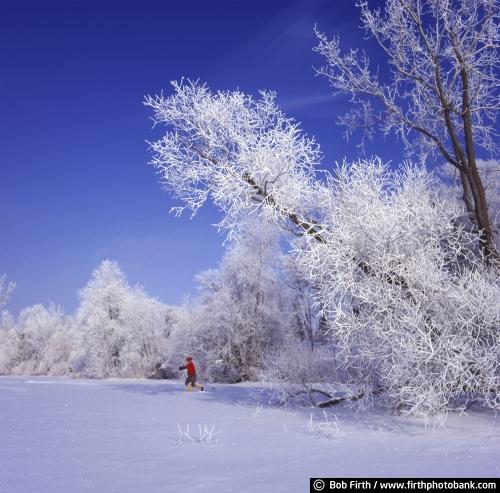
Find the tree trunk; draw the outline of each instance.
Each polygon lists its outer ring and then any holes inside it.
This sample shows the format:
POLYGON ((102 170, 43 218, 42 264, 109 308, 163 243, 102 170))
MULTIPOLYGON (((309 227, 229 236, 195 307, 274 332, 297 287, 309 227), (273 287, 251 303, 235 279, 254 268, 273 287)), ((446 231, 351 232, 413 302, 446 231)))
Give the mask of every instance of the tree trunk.
MULTIPOLYGON (((477 168, 473 129, 474 128, 471 111, 471 105, 472 103, 468 69, 463 56, 460 50, 455 33, 450 33, 450 39, 456 58, 460 65, 460 75, 462 83, 462 109, 461 113, 465 146, 465 155, 462 160, 466 166, 465 174, 467 177, 474 203, 474 211, 475 221, 478 227, 481 244, 481 248, 487 260, 498 260, 500 257, 497 251, 493 238, 491 224, 489 219, 487 202, 483 184, 477 168)), ((465 191, 467 186, 463 185, 465 191)), ((461 173, 462 180, 464 173, 461 173)))
POLYGON ((481 243, 481 248, 483 252, 488 260, 499 259, 499 257, 494 240, 492 229, 489 217, 486 197, 483 184, 474 159, 474 160, 470 165, 470 170, 467 177, 474 201, 474 216, 479 232, 479 236, 481 243))

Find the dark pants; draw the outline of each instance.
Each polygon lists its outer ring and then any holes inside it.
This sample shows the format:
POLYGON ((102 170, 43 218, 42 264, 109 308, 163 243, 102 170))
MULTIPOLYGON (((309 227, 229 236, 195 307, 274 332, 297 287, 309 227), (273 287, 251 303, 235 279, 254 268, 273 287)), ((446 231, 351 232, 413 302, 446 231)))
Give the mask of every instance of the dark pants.
POLYGON ((189 376, 188 376, 185 381, 185 386, 188 386, 189 383, 193 389, 195 386, 196 378, 196 374, 193 375, 189 376))

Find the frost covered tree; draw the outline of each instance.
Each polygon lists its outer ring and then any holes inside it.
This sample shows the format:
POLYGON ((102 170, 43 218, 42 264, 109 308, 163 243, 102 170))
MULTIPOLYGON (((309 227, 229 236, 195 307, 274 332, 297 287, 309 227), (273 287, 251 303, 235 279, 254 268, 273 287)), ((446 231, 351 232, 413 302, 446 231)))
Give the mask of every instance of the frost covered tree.
POLYGON ((38 304, 22 310, 16 320, 10 317, 7 321, 3 319, 0 331, 0 373, 29 374, 63 374, 68 372, 68 364, 73 347, 74 334, 71 330, 71 320, 65 316, 60 308, 53 305, 48 308, 38 304))
POLYGON ((360 394, 368 395, 370 390, 382 391, 400 410, 425 415, 437 412, 445 412, 463 397, 479 397, 487 405, 498 408, 500 395, 500 281, 496 269, 485 266, 474 252, 474 236, 460 226, 461 209, 455 203, 440 199, 433 185, 433 177, 420 168, 406 167, 395 173, 377 162, 356 164, 338 169, 331 179, 332 200, 330 206, 331 225, 322 232, 324 243, 310 241, 309 246, 300 253, 298 263, 321 288, 317 296, 328 315, 330 334, 339 349, 338 355, 350 381, 361 388, 360 394), (353 251, 360 262, 352 262, 353 251))
POLYGON ((124 274, 116 262, 104 260, 93 273, 91 279, 80 292, 80 305, 76 316, 77 322, 83 333, 82 359, 74 363, 76 372, 82 372, 84 367, 89 375, 101 377, 112 375, 119 365, 120 349, 124 342, 124 335, 121 330, 124 313, 124 309, 130 290, 124 274))
POLYGON ((499 407, 499 352, 500 297, 498 271, 485 265, 473 248, 475 236, 461 228, 459 219, 461 211, 435 193, 430 175, 420 168, 407 166, 395 173, 376 160, 364 161, 341 167, 332 175, 325 173, 322 178, 315 169, 321 155, 315 141, 303 135, 297 123, 277 109, 273 94, 263 93, 257 100, 240 92, 210 92, 207 87, 197 84, 174 83, 174 93, 168 97, 148 97, 145 103, 154 110, 154 122, 167 124, 167 131, 163 138, 152 143, 153 163, 163 180, 163 184, 194 213, 209 199, 225 213, 219 226, 237 236, 245 215, 256 213, 300 237, 294 248, 303 276, 317 288, 316 298, 326 312, 331 337, 340 345, 346 372, 363 394, 382 389, 398 408, 415 413, 443 412, 461 395, 478 395, 488 406, 499 407))
POLYGON ((173 210, 179 214, 187 208, 194 214, 209 199, 225 213, 218 227, 226 229, 231 237, 237 232, 242 218, 251 212, 260 213, 266 218, 277 220, 296 234, 315 233, 315 224, 307 219, 321 197, 321 188, 315 176, 315 167, 320 157, 319 146, 300 132, 298 124, 284 115, 277 107, 274 93, 262 92, 259 100, 238 91, 211 93, 205 85, 173 82, 175 94, 168 98, 160 96, 146 98, 145 104, 153 109, 153 121, 157 124, 166 123, 170 130, 159 140, 150 144, 153 155, 153 164, 159 173, 163 184, 183 205, 173 210))
POLYGON ((125 322, 123 343, 120 353, 120 376, 135 377, 151 377, 164 360, 167 353, 170 333, 175 322, 175 310, 148 296, 141 287, 136 287, 131 291, 130 296, 124 310, 124 317, 125 322))
POLYGON ((6 275, 2 274, 0 277, 0 309, 2 309, 6 304, 15 288, 15 283, 11 282, 7 282, 6 275))
POLYGON ((16 328, 20 338, 19 351, 20 363, 19 368, 25 373, 35 374, 66 373, 68 368, 68 363, 72 349, 72 340, 70 330, 71 322, 64 314, 61 308, 51 305, 48 309, 41 305, 35 305, 23 310, 16 321, 16 328))
POLYGON ((15 328, 15 321, 13 316, 7 311, 2 311, 0 319, 0 374, 10 374, 17 361, 19 338, 15 328))
POLYGON ((0 374, 9 374, 16 361, 18 349, 18 337, 14 329, 15 322, 12 316, 6 311, 2 311, 2 309, 6 304, 9 299, 12 292, 15 288, 15 284, 11 282, 7 283, 6 276, 4 273, 0 277, 0 360, 0 374))
POLYGON ((407 150, 424 158, 429 154, 440 153, 458 172, 468 213, 479 231, 483 250, 488 255, 499 256, 494 242, 486 195, 476 156, 478 147, 490 152, 498 149, 498 135, 495 124, 500 104, 500 82, 498 74, 500 37, 500 22, 498 0, 387 0, 382 8, 370 8, 366 0, 357 2, 361 12, 362 26, 384 52, 391 72, 383 75, 372 68, 367 55, 352 49, 342 53, 339 37, 329 38, 318 30, 319 45, 315 49, 326 58, 326 65, 317 71, 325 76, 336 92, 350 94, 355 108, 338 121, 346 128, 347 136, 360 127, 370 139, 377 126, 384 134, 395 133, 406 146, 407 150))
POLYGON ((82 342, 79 352, 73 357, 72 366, 76 373, 96 377, 121 376, 135 377, 148 376, 164 356, 167 336, 170 329, 170 309, 157 301, 148 297, 141 287, 131 288, 122 270, 116 262, 104 260, 93 273, 90 281, 80 292, 80 304, 76 317, 77 326, 81 332, 82 342))
POLYGON ((203 293, 195 306, 190 309, 186 322, 180 324, 173 337, 177 342, 177 353, 193 353, 209 379, 220 381, 256 380, 262 370, 264 354, 279 346, 293 329, 292 325, 295 321, 290 311, 292 292, 285 282, 279 245, 279 233, 275 227, 255 218, 248 218, 241 228, 240 236, 233 241, 218 268, 208 270, 198 275, 196 279, 203 293))
POLYGON ((294 323, 295 335, 301 342, 307 342, 312 352, 316 346, 325 342, 323 330, 323 325, 325 322, 324 314, 320 307, 315 301, 315 287, 310 280, 305 277, 303 272, 298 268, 296 255, 289 254, 283 257, 283 264, 286 276, 285 281, 291 292, 291 299, 290 308, 294 323))

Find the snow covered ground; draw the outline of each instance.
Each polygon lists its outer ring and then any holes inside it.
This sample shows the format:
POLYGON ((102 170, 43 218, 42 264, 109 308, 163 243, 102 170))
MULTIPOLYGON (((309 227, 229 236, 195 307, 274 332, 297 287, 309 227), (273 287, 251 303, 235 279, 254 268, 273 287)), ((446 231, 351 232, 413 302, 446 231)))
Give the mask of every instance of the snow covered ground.
MULTIPOLYGON (((228 385, 209 385, 206 393, 186 393, 181 382, 130 380, 75 380, 64 378, 30 377, 0 377, 0 492, 132 492, 137 493, 181 491, 226 492, 309 492, 309 477, 386 477, 399 476, 422 477, 500 477, 500 418, 489 412, 477 410, 466 416, 451 415, 444 428, 425 428, 421 422, 380 412, 357 413, 346 408, 329 409, 328 414, 334 439, 324 437, 321 431, 309 427, 311 408, 282 409, 267 405, 266 391, 256 384, 228 385), (200 444, 198 424, 220 432, 210 444, 200 444), (188 424, 192 441, 186 438, 179 442, 178 424, 184 432, 188 424)), ((324 422, 322 411, 314 410, 313 424, 324 422)))

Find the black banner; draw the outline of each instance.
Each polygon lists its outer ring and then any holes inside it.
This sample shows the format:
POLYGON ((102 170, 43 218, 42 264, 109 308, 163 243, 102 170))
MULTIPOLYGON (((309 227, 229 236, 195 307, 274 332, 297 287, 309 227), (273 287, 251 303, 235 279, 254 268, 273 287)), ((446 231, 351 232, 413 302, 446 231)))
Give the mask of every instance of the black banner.
POLYGON ((310 493, 324 492, 353 491, 399 491, 403 490, 412 491, 438 491, 442 490, 449 491, 496 491, 499 483, 499 479, 456 479, 450 478, 444 479, 418 478, 412 479, 406 478, 386 479, 331 478, 310 478, 310 493))

